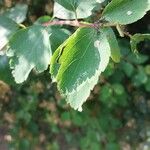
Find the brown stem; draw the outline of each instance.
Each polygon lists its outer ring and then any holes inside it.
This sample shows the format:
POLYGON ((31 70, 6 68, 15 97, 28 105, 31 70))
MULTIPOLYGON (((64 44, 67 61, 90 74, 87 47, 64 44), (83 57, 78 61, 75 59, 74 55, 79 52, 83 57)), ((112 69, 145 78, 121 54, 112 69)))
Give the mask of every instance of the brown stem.
POLYGON ((116 26, 116 24, 106 23, 101 23, 97 22, 93 23, 84 22, 80 22, 77 20, 71 20, 73 21, 69 20, 64 20, 66 21, 60 20, 53 20, 55 21, 51 21, 44 23, 43 22, 43 26, 47 26, 60 25, 67 25, 76 27, 91 28, 99 29, 101 27, 112 27, 116 26))
POLYGON ((60 20, 58 21, 50 21, 43 24, 43 26, 47 26, 58 25, 67 25, 77 27, 88 27, 92 28, 95 27, 94 24, 90 23, 79 22, 76 20, 71 21, 69 20, 64 21, 60 20))
POLYGON ((133 36, 128 32, 124 32, 126 31, 122 32, 125 33, 123 34, 130 38, 133 36))

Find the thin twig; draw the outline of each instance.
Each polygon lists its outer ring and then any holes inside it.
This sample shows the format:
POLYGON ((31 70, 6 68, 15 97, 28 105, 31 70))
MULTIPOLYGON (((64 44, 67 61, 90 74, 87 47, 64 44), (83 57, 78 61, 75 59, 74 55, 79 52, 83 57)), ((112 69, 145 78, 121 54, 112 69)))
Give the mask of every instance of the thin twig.
POLYGON ((73 21, 69 20, 64 20, 66 21, 62 20, 53 20, 55 21, 51 21, 44 23, 43 22, 43 26, 47 26, 60 25, 67 25, 77 27, 89 28, 93 28, 97 29, 101 27, 113 27, 118 26, 116 24, 108 23, 94 22, 96 23, 81 22, 80 22, 77 20, 71 20, 73 21))
POLYGON ((42 24, 44 25, 42 26, 47 26, 60 25, 67 25, 77 27, 92 27, 93 28, 94 27, 92 23, 79 22, 76 20, 71 21, 69 20, 64 20, 66 21, 60 20, 59 21, 57 20, 53 21, 50 21, 42 24))
POLYGON ((126 31, 122 32, 125 33, 123 34, 130 38, 133 36, 128 32, 124 32, 126 31))

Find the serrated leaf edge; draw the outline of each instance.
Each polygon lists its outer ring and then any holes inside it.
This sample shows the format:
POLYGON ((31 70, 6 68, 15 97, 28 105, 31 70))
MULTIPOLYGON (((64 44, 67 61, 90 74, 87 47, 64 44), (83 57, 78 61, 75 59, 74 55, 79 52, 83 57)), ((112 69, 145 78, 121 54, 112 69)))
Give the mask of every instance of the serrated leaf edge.
MULTIPOLYGON (((109 59, 111 55, 111 52, 110 47, 108 41, 107 41, 109 50, 106 51, 106 49, 104 50, 102 50, 98 48, 99 54, 100 52, 100 57, 101 59, 99 67, 95 72, 95 74, 90 78, 88 78, 84 81, 75 89, 73 89, 70 93, 67 89, 66 91, 68 91, 64 94, 63 94, 66 98, 67 103, 71 105, 70 106, 76 110, 80 111, 81 113, 82 109, 82 106, 85 101, 86 101, 89 96, 91 91, 94 87, 98 81, 100 75, 106 68, 109 62, 109 59), (89 87, 88 91, 83 95, 82 96, 82 101, 81 99, 79 103, 78 101, 78 104, 74 104, 76 103, 72 100, 70 103, 70 97, 73 97, 73 95, 82 94, 82 91, 80 91, 80 90, 85 87, 83 86, 87 86, 89 87), (101 62, 105 61, 106 61, 105 65, 104 67, 102 62, 101 64, 101 62), (107 61, 106 59, 107 57, 107 61), (87 84, 88 82, 88 85, 87 84)), ((99 41, 97 41, 94 43, 98 42, 99 44, 99 41)))

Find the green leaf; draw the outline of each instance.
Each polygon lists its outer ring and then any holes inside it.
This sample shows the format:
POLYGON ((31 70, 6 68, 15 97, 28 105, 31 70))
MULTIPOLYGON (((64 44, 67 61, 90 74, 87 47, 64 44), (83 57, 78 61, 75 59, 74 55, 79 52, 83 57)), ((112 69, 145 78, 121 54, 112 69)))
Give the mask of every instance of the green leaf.
POLYGON ((113 75, 115 68, 113 61, 112 63, 111 61, 108 65, 106 70, 104 71, 103 76, 106 78, 111 77, 109 76, 113 75))
POLYGON ((127 61, 128 61, 137 65, 138 64, 142 64, 146 62, 147 60, 148 62, 149 57, 146 55, 145 55, 138 53, 138 55, 136 55, 132 53, 131 54, 127 56, 127 61))
POLYGON ((60 90, 61 94, 65 96, 67 101, 74 109, 78 109, 80 112, 82 109, 81 105, 85 102, 89 95, 91 90, 93 89, 98 80, 100 73, 105 70, 106 67, 109 61, 110 53, 110 49, 109 44, 105 36, 106 35, 101 34, 99 35, 95 29, 87 28, 80 28, 56 50, 52 58, 50 69, 50 72, 52 76, 53 80, 57 82, 58 89, 60 90))
POLYGON ((112 97, 113 91, 110 85, 107 84, 103 86, 102 87, 100 91, 100 100, 105 103, 108 103, 109 102, 111 97, 112 97))
POLYGON ((150 10, 150 1, 148 0, 112 0, 105 8, 102 15, 104 19, 112 23, 118 23, 123 25, 130 24, 134 22, 135 22, 140 19, 145 15, 148 10, 150 10))
POLYGON ((110 28, 104 28, 103 31, 106 36, 110 46, 111 50, 111 57, 114 62, 120 62, 121 55, 119 46, 115 35, 112 29, 110 28))
POLYGON ((62 0, 64 1, 60 0, 53 0, 63 6, 65 8, 71 11, 75 11, 77 8, 79 4, 79 1, 81 0, 62 0))
POLYGON ((150 75, 150 64, 149 64, 144 67, 146 68, 144 68, 147 75, 150 75))
POLYGON ((144 69, 145 68, 138 68, 138 70, 136 71, 138 71, 136 75, 134 76, 133 77, 132 81, 134 85, 135 86, 139 87, 140 86, 143 84, 144 84, 148 81, 148 77, 145 72, 144 69))
POLYGON ((123 94, 125 90, 123 86, 123 85, 117 83, 112 85, 114 92, 118 95, 122 95, 123 94))
POLYGON ((82 126, 83 124, 83 119, 82 115, 78 112, 73 112, 71 115, 71 119, 72 123, 76 126, 82 126))
MULTIPOLYGON (((51 35, 50 38, 51 48, 53 53, 54 52, 71 34, 71 32, 69 30, 62 28, 59 26, 49 26, 44 28, 48 31, 49 35, 51 35)), ((42 25, 42 24, 51 20, 51 17, 47 16, 43 16, 39 18, 38 18, 34 24, 38 25, 42 25)))
POLYGON ((106 149, 109 150, 120 150, 120 147, 118 143, 114 142, 109 142, 108 144, 107 142, 106 149))
POLYGON ((134 71, 134 67, 131 63, 122 61, 122 64, 121 62, 120 67, 125 73, 128 77, 131 77, 134 71))
POLYGON ((22 139, 18 139, 20 140, 19 145, 19 149, 25 150, 30 149, 31 145, 30 141, 29 140, 25 138, 20 138, 22 139))
POLYGON ((63 112, 61 115, 61 120, 64 121, 71 120, 71 117, 69 112, 63 112))
POLYGON ((145 84, 145 88, 147 92, 150 92, 150 79, 148 79, 148 80, 145 84))
POLYGON ((13 65, 11 65, 12 70, 13 69, 12 73, 17 83, 20 83, 26 80, 29 74, 34 67, 37 70, 35 71, 41 72, 47 69, 51 55, 51 49, 49 39, 49 35, 47 31, 41 26, 40 26, 35 25, 28 28, 24 29, 23 29, 19 31, 11 38, 9 43, 10 49, 7 54, 7 55, 11 57, 11 61, 13 65))
POLYGON ((133 52, 136 52, 137 50, 137 44, 138 44, 143 41, 147 39, 150 40, 150 34, 136 34, 132 36, 130 40, 131 48, 133 52))
POLYGON ((15 82, 11 79, 13 79, 11 73, 11 71, 9 67, 9 63, 8 56, 7 58, 4 54, 4 56, 0 56, 0 80, 4 81, 5 82, 10 85, 14 85, 15 82))
POLYGON ((42 25, 42 24, 51 20, 51 17, 49 16, 41 16, 43 17, 39 17, 34 23, 36 25, 42 25))
POLYGON ((8 42, 10 37, 17 31, 19 27, 15 22, 8 18, 3 16, 0 16, 0 50, 4 48, 4 47, 8 42))
POLYGON ((70 2, 68 2, 68 0, 64 1, 61 1, 61 4, 60 1, 60 0, 59 1, 59 3, 55 2, 54 7, 54 17, 55 17, 63 19, 76 19, 76 17, 79 19, 83 18, 87 18, 87 17, 91 16, 92 12, 92 9, 93 11, 94 7, 96 7, 98 3, 94 0, 70 0, 70 2), (67 2, 67 5, 61 5, 62 3, 65 4, 67 2))
POLYGON ((51 47, 53 53, 70 35, 71 34, 69 30, 65 29, 55 26, 50 26, 52 27, 47 27, 46 29, 51 36, 50 37, 51 47))
POLYGON ((28 11, 28 6, 25 4, 16 4, 15 7, 14 7, 3 13, 3 15, 13 20, 17 23, 21 23, 26 19, 27 9, 28 11))

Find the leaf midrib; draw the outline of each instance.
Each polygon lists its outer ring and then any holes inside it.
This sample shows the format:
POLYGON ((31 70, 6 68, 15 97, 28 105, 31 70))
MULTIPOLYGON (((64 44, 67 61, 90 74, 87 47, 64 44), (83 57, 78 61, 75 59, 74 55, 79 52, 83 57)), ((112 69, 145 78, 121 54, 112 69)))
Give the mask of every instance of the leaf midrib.
MULTIPOLYGON (((68 86, 74 77, 77 70, 79 66, 79 64, 82 64, 80 62, 85 55, 93 39, 94 38, 91 38, 90 42, 89 43, 82 56, 78 59, 73 60, 68 66, 62 73, 63 74, 67 71, 70 66, 76 61, 78 61, 78 63, 76 67, 73 72, 73 75, 72 75, 70 80, 69 81, 68 86)), ((87 36, 89 36, 87 35, 93 32, 91 31, 92 32, 88 33, 84 36, 79 39, 72 47, 72 48, 69 49, 72 49, 79 41, 80 41, 87 36)), ((61 82, 63 80, 58 81, 59 86, 61 83, 63 85, 65 81, 61 82)), ((94 36, 92 35, 96 34, 94 33, 88 38, 92 37, 94 36)), ((58 73, 59 75, 59 72, 58 73)))

